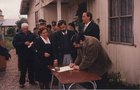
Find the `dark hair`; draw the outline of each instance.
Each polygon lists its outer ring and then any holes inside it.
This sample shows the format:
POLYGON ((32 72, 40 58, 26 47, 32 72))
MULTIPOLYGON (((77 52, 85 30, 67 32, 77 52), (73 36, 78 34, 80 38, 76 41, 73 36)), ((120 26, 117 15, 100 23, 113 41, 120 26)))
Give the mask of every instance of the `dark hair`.
POLYGON ((91 12, 83 12, 87 14, 87 17, 91 17, 90 18, 91 21, 93 17, 91 12))
POLYGON ((46 26, 46 27, 51 29, 52 28, 50 24, 46 26))
POLYGON ((39 23, 46 23, 46 20, 42 19, 39 19, 39 23))
POLYGON ((73 35, 73 37, 71 38, 72 42, 74 42, 78 44, 80 43, 80 40, 84 41, 85 40, 85 36, 82 34, 77 34, 73 35))
POLYGON ((39 25, 46 25, 46 20, 42 19, 39 19, 39 25))
POLYGON ((71 26, 74 28, 75 31, 75 25, 72 21, 72 23, 67 24, 71 26))
POLYGON ((57 26, 58 24, 58 28, 59 27, 64 24, 65 25, 66 25, 66 21, 64 20, 59 20, 57 26))
POLYGON ((52 26, 56 26, 57 22, 55 21, 53 21, 51 22, 52 26))
POLYGON ((39 36, 44 30, 48 30, 45 28, 40 28, 38 32, 39 36))
POLYGON ((36 26, 33 30, 36 31, 34 30, 38 30, 38 28, 36 26))

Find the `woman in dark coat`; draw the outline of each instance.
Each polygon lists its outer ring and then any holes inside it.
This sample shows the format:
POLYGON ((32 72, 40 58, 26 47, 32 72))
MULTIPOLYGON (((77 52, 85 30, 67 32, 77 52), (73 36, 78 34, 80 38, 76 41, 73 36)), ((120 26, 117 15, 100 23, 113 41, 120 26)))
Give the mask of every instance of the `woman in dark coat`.
POLYGON ((38 33, 39 33, 40 36, 35 40, 34 45, 37 53, 36 60, 35 69, 36 71, 35 76, 37 81, 39 81, 39 85, 41 89, 49 89, 49 83, 51 79, 51 72, 49 68, 48 67, 52 62, 53 58, 52 60, 52 48, 50 40, 48 37, 48 34, 47 29, 43 28, 45 29, 40 29, 38 33))

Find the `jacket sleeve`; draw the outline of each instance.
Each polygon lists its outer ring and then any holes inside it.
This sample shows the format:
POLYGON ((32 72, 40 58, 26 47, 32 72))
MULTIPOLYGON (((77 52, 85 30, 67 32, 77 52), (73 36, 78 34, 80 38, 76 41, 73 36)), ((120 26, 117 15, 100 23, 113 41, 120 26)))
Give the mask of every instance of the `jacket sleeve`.
POLYGON ((25 44, 25 42, 22 41, 22 39, 21 41, 19 35, 16 35, 13 40, 13 45, 15 48, 23 46, 27 46, 25 44))
POLYGON ((53 35, 52 41, 52 45, 53 49, 52 47, 53 51, 52 49, 53 53, 53 57, 54 59, 58 59, 57 53, 58 55, 57 50, 58 52, 57 47, 58 44, 56 43, 58 43, 57 38, 57 36, 55 32, 53 35))
POLYGON ((80 52, 80 48, 78 51, 77 49, 77 57, 75 61, 75 64, 78 65, 81 63, 82 59, 80 52))
POLYGON ((84 70, 89 68, 94 62, 97 58, 98 56, 99 48, 95 45, 90 45, 89 47, 88 45, 88 49, 87 47, 85 54, 83 59, 82 57, 82 61, 79 66, 80 70, 84 70))
POLYGON ((44 57, 45 49, 43 49, 43 45, 42 47, 40 40, 39 42, 39 39, 35 39, 37 40, 34 40, 34 49, 37 50, 38 54, 43 57, 44 57))

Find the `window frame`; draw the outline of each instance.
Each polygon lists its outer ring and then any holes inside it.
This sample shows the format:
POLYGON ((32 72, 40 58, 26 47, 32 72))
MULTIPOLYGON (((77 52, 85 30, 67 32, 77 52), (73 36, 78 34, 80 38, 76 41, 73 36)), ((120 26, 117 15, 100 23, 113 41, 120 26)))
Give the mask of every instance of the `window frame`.
MULTIPOLYGON (((118 16, 111 16, 111 11, 110 11, 111 10, 111 5, 110 5, 111 0, 108 0, 108 43, 111 43, 111 44, 129 45, 129 46, 135 46, 135 44, 134 44, 134 0, 132 0, 132 15, 118 15, 118 16), (121 18, 128 18, 128 17, 132 17, 132 39, 133 39, 133 42, 130 42, 130 43, 129 42, 127 43, 127 42, 122 42, 121 39, 120 35, 122 34, 120 32, 121 31, 121 18), (111 21, 110 20, 114 18, 114 19, 119 19, 119 41, 113 41, 111 40, 111 21)), ((119 8, 119 14, 120 14, 120 8, 119 8)), ((120 5, 120 4, 119 4, 120 5)), ((119 6, 120 7, 120 6, 119 6)))

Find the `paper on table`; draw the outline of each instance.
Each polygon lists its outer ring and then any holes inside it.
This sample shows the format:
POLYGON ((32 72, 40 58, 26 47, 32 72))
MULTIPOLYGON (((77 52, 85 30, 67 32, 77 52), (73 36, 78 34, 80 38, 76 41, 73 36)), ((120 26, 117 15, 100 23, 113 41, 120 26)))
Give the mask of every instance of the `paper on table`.
MULTIPOLYGON (((60 70, 56 72, 63 72, 72 70, 74 69, 69 67, 71 66, 63 66, 65 67, 60 67, 60 70)), ((54 71, 56 69, 51 69, 54 71)))
POLYGON ((69 67, 71 66, 63 66, 65 67, 60 67, 60 70, 57 72, 63 72, 72 70, 74 69, 69 67))

